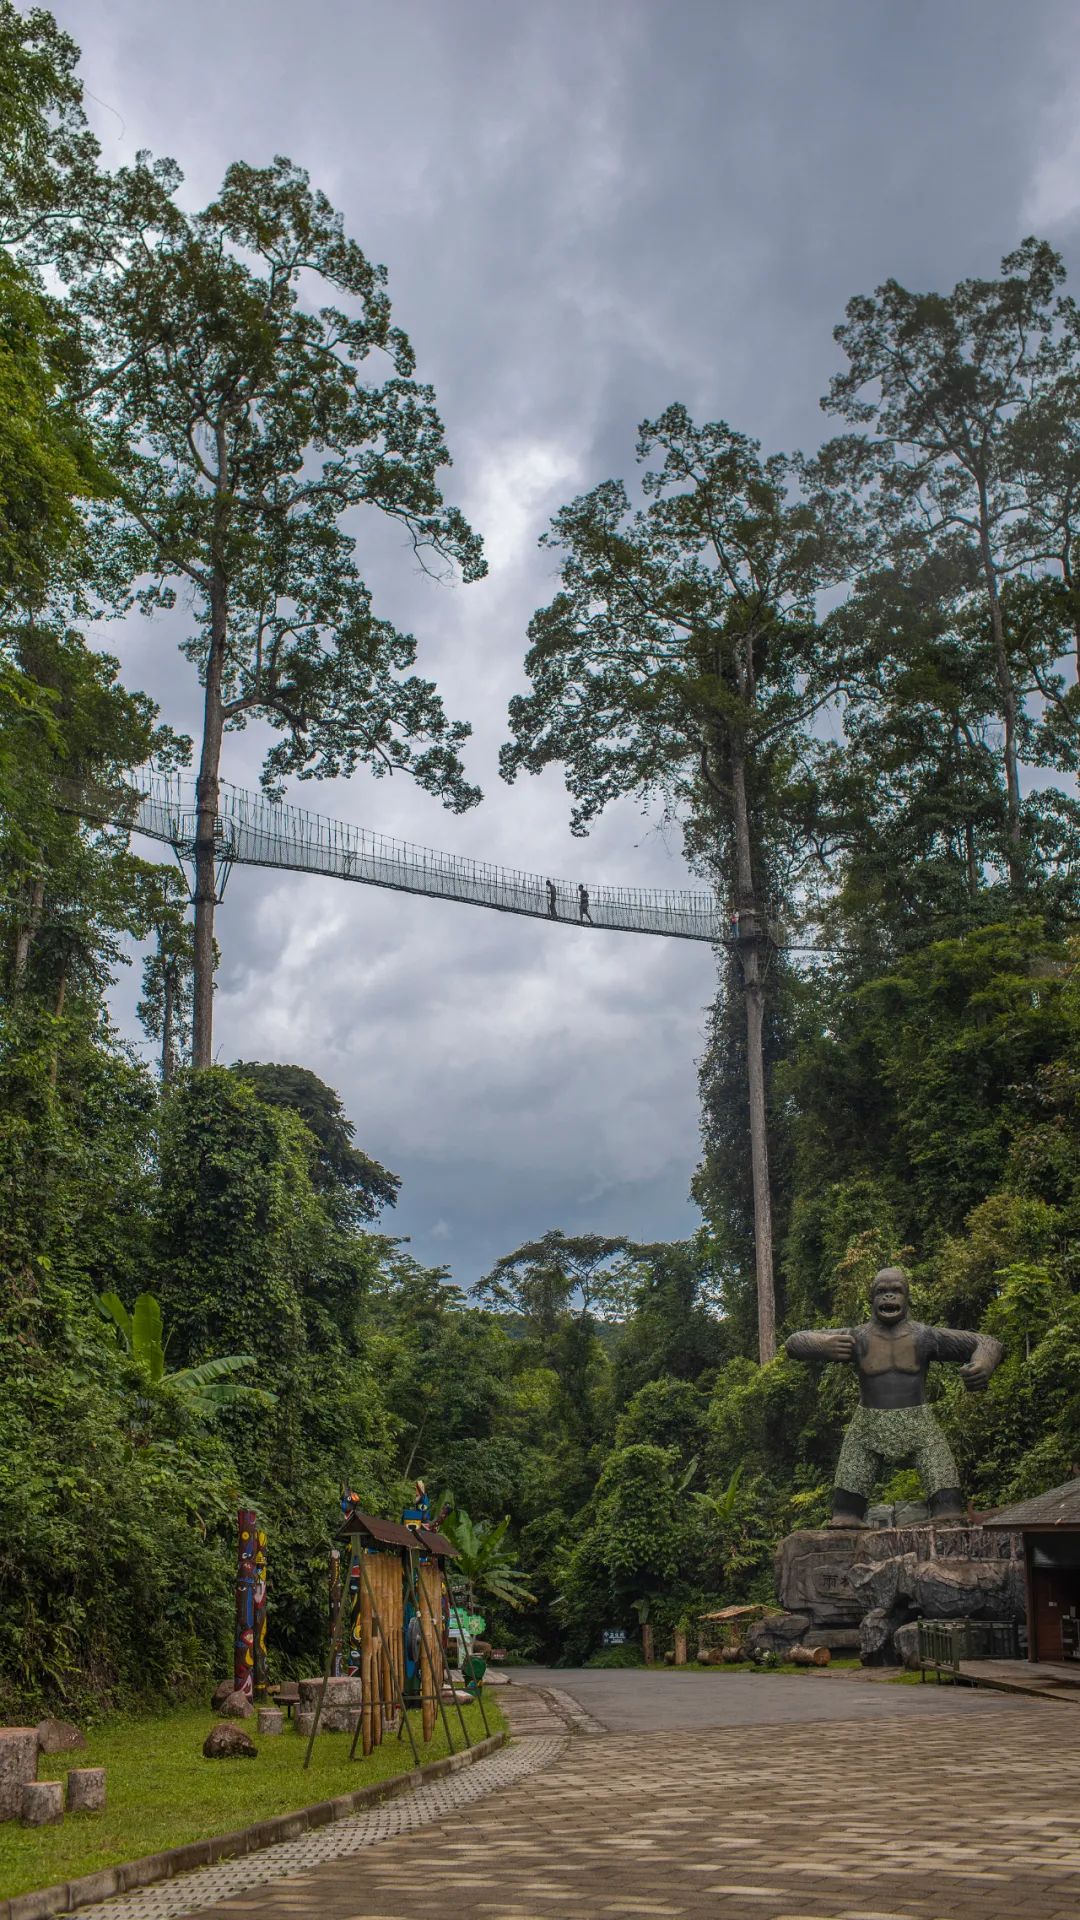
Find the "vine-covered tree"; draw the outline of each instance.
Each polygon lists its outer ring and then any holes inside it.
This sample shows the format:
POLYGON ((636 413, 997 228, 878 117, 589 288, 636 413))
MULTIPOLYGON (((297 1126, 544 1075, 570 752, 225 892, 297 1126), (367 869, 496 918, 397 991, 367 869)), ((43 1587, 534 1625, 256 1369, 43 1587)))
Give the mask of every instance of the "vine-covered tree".
POLYGON ((290 1109, 298 1114, 316 1140, 317 1156, 311 1172, 314 1187, 337 1202, 338 1210, 353 1223, 375 1220, 384 1207, 395 1206, 401 1183, 399 1176, 392 1173, 354 1144, 355 1127, 346 1114, 339 1095, 310 1070, 293 1064, 237 1062, 232 1071, 254 1088, 260 1100, 268 1105, 290 1109))

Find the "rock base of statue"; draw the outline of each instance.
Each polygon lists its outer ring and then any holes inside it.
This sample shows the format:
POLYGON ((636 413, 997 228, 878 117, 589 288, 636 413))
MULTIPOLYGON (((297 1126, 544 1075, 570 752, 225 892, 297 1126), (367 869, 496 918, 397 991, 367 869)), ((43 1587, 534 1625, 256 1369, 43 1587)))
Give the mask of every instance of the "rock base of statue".
POLYGON ((920 1525, 800 1530, 780 1542, 775 1565, 776 1590, 782 1611, 751 1628, 747 1639, 782 1653, 798 1642, 828 1645, 836 1651, 859 1650, 865 1665, 903 1665, 912 1658, 913 1635, 900 1632, 922 1618, 1021 1624, 1025 1617, 1023 1549, 1020 1535, 969 1526, 920 1525))

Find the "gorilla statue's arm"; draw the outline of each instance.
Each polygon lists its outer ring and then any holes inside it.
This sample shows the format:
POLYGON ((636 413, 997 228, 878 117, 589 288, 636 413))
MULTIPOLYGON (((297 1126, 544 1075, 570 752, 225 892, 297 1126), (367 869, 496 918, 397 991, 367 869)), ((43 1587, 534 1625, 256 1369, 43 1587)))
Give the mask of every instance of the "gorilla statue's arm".
POLYGON ((1000 1341, 989 1335, 961 1330, 934 1328, 933 1332, 935 1345, 933 1357, 940 1361, 961 1361, 960 1376, 969 1392, 985 1390, 991 1376, 1003 1357, 1004 1349, 1000 1341))

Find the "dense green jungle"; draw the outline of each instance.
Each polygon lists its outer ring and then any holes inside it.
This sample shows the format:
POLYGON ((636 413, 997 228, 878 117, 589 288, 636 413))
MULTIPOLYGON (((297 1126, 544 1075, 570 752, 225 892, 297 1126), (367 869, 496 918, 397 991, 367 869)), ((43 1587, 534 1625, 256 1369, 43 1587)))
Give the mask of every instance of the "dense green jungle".
POLYGON ((479 539, 441 496, 442 430, 375 269, 297 166, 231 167, 216 201, 190 214, 172 161, 107 174, 83 117, 76 49, 48 16, 0 1, 0 1348, 0 1714, 92 1713, 197 1694, 229 1667, 237 1503, 256 1505, 270 1537, 274 1674, 310 1671, 325 1644, 327 1554, 344 1486, 375 1511, 397 1512, 417 1474, 484 1538, 509 1514, 483 1610, 508 1654, 578 1661, 648 1617, 660 1644, 704 1606, 769 1595, 774 1542, 822 1519, 853 1380, 760 1355, 762 1288, 774 1282, 778 1328, 853 1323, 877 1265, 905 1261, 920 1318, 999 1334, 1007 1356, 983 1397, 939 1376, 937 1403, 977 1509, 1055 1484, 1080 1470, 1080 902, 1078 898, 1080 321, 1054 250, 1029 239, 990 278, 923 295, 893 283, 852 299, 837 328, 836 435, 811 456, 765 457, 752 439, 675 406, 640 430, 641 478, 609 479, 562 510, 546 538, 562 569, 558 593, 521 638, 531 690, 513 703, 502 769, 508 780, 560 764, 581 832, 607 802, 628 793, 679 821, 693 868, 742 914, 744 934, 722 949, 701 1074, 700 1233, 673 1245, 550 1230, 479 1275, 423 1267, 392 1232, 398 1177, 380 1163, 377 1113, 358 1139, 337 1095, 298 1062, 208 1065, 216 923, 200 879, 194 926, 180 876, 68 809, 74 795, 125 787, 140 767, 185 765, 194 749, 97 647, 98 615, 192 603, 188 656, 206 691, 207 732, 194 748, 204 796, 215 790, 223 734, 248 721, 273 730, 266 778, 346 773, 380 755, 455 810, 474 802, 459 753, 469 731, 410 670, 416 645, 373 614, 346 515, 389 514, 473 579, 484 571, 479 539), (135 951, 153 1070, 112 1023, 108 988, 135 951), (768 1167, 750 1151, 754 1086, 762 1090, 768 1167), (329 286, 316 311, 297 292, 300 271, 329 286), (761 1258, 766 1201, 774 1271, 761 1258))

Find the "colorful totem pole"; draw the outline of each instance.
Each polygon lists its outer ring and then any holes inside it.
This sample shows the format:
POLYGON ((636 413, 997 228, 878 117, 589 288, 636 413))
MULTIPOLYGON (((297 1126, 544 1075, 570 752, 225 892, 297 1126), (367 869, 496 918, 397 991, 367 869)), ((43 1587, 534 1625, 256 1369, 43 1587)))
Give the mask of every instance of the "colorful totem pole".
POLYGON ((329 1556, 328 1579, 328 1599, 329 1631, 331 1650, 331 1677, 340 1677, 342 1665, 337 1627, 342 1601, 341 1554, 338 1549, 333 1549, 329 1556))
POLYGON ((257 1544, 257 1515, 253 1510, 241 1509, 238 1513, 238 1560, 236 1584, 236 1631, 234 1653, 234 1690, 252 1698, 254 1693, 256 1564, 257 1544))
MULTIPOLYGON (((350 1554, 345 1597, 347 1604, 347 1618, 352 1624, 340 1663, 348 1675, 358 1677, 362 1672, 360 1609, 359 1605, 360 1577, 359 1568, 355 1552, 350 1554)), ((353 1513, 359 1510, 360 1504, 359 1496, 350 1490, 343 1489, 340 1502, 342 1514, 347 1523, 353 1513)))
POLYGON ((268 1576, 266 1532, 256 1524, 255 1545, 255 1565, 253 1605, 254 1653, 254 1699, 263 1703, 267 1698, 268 1676, 267 1632, 267 1594, 268 1576))

